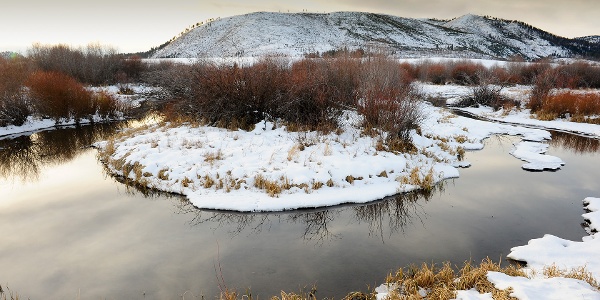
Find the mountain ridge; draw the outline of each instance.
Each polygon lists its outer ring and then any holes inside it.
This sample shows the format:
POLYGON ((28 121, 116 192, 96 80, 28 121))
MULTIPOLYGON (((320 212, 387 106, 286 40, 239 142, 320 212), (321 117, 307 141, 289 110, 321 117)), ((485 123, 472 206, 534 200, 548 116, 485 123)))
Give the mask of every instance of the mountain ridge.
POLYGON ((570 39, 558 36, 522 22, 469 14, 449 20, 423 19, 407 18, 389 15, 363 12, 301 13, 256 12, 200 23, 168 42, 148 52, 152 58, 176 58, 258 56, 273 54, 292 56, 303 56, 308 53, 321 53, 344 48, 351 49, 377 49, 398 57, 425 56, 444 56, 486 58, 507 58, 513 56, 519 56, 530 60, 545 57, 600 57, 600 42, 592 37, 570 39))

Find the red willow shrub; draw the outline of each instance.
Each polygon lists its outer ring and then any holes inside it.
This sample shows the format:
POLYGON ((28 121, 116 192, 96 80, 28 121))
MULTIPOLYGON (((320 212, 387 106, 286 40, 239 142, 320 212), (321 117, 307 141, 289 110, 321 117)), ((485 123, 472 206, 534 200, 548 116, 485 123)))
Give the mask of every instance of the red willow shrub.
POLYGON ((551 91, 555 86, 556 79, 556 74, 553 69, 547 69, 535 77, 534 81, 534 85, 530 95, 529 100, 526 106, 528 108, 534 113, 535 113, 543 107, 544 103, 551 91))
POLYGON ((358 95, 357 86, 360 79, 360 60, 349 57, 336 57, 336 58, 312 60, 306 59, 293 63, 289 71, 289 79, 286 86, 287 93, 277 107, 277 116, 287 121, 300 125, 325 128, 337 125, 338 118, 341 114, 343 109, 354 107, 358 95))
POLYGON ((410 131, 418 128, 423 117, 419 108, 418 95, 410 83, 410 77, 404 69, 399 68, 397 62, 384 58, 378 58, 363 63, 361 71, 361 78, 359 86, 359 93, 358 112, 365 117, 365 127, 376 128, 386 132, 386 142, 390 145, 399 141, 410 142, 410 131))
POLYGON ((251 66, 225 65, 212 65, 206 64, 195 67, 198 69, 194 76, 197 82, 192 86, 192 98, 185 102, 190 108, 196 117, 205 121, 212 125, 217 125, 228 127, 238 124, 244 129, 274 114, 274 107, 271 103, 280 100, 285 92, 285 85, 287 81, 287 67, 273 59, 267 58, 251 66))
POLYGON ((453 83, 461 85, 475 85, 479 84, 479 78, 485 73, 489 71, 481 64, 472 62, 465 60, 461 61, 455 62, 450 63, 448 69, 449 76, 448 80, 453 83))
MULTIPOLYGON (((276 58, 266 58, 252 65, 219 65, 204 63, 184 68, 188 71, 181 73, 188 85, 189 93, 181 93, 181 100, 171 107, 177 111, 214 126, 248 129, 253 125, 263 120, 280 120, 296 128, 315 130, 330 130, 337 127, 340 116, 347 109, 356 109, 365 116, 365 126, 385 131, 389 141, 410 140, 410 130, 418 128, 421 118, 416 95, 411 83, 414 79, 415 70, 401 65, 396 61, 382 57, 373 57, 358 59, 347 56, 339 56, 334 58, 325 58, 304 59, 292 63, 276 58)), ((171 72, 167 70, 157 70, 153 80, 171 72)), ((175 90, 186 90, 185 84, 175 90)))
POLYGON ((77 122, 84 118, 88 118, 92 121, 92 116, 97 113, 106 116, 113 114, 116 110, 117 106, 117 100, 105 93, 100 93, 96 95, 85 89, 85 87, 74 78, 59 72, 51 72, 37 71, 30 76, 26 83, 30 90, 30 95, 37 112, 42 115, 54 119, 57 123, 64 119, 65 120, 73 119, 77 122))
POLYGON ((445 84, 448 80, 448 73, 446 64, 438 63, 433 63, 425 61, 417 66, 418 80, 425 82, 430 82, 434 84, 445 84))
POLYGON ((587 117, 594 116, 600 116, 600 95, 589 93, 579 93, 568 91, 548 95, 544 101, 542 106, 538 111, 538 116, 542 116, 542 118, 550 120, 570 115, 574 121, 579 121, 586 122, 587 117))
POLYGON ((600 88, 600 67, 591 65, 586 62, 579 61, 572 63, 558 66, 555 71, 557 75, 556 80, 556 88, 569 88, 573 89, 580 88, 600 88))

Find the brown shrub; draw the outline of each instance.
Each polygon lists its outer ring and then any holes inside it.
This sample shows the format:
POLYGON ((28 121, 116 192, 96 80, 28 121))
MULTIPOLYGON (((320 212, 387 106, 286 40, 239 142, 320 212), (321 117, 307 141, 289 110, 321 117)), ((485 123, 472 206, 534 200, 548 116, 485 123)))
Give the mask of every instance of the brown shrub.
POLYGON ((538 63, 521 63, 513 65, 514 79, 514 83, 521 84, 536 84, 537 78, 545 73, 548 73, 552 68, 549 63, 545 62, 538 63))
POLYGON ((564 117, 568 114, 578 120, 583 120, 587 117, 600 115, 600 95, 598 94, 584 93, 586 94, 572 92, 564 92, 548 95, 544 101, 542 107, 538 110, 538 114, 547 116, 560 117, 564 117))
POLYGON ((130 71, 134 69, 122 65, 129 63, 119 55, 118 56, 116 49, 95 43, 90 44, 83 48, 74 48, 65 44, 51 45, 46 45, 35 43, 28 51, 28 55, 39 69, 46 71, 53 71, 63 73, 75 78, 79 81, 89 84, 97 84, 114 83, 116 79, 115 75, 120 69, 130 71))
POLYGON ((358 104, 358 111, 365 117, 365 127, 377 128, 387 133, 386 138, 386 142, 390 142, 397 139, 404 141, 410 142, 410 130, 418 128, 423 117, 418 106, 418 94, 410 83, 405 71, 398 67, 397 63, 388 59, 379 58, 375 60, 365 62, 363 65, 359 90, 360 96, 360 100, 358 104))
POLYGON ((102 91, 93 95, 94 106, 97 110, 97 113, 101 116, 107 117, 111 117, 115 116, 118 111, 123 111, 124 109, 119 103, 119 101, 112 95, 102 91))
POLYGON ((52 118, 58 122, 62 119, 68 119, 73 118, 78 122, 81 118, 95 114, 95 106, 91 94, 78 81, 71 77, 62 73, 38 71, 32 74, 27 81, 27 84, 30 89, 30 93, 38 112, 41 114, 52 118))
POLYGON ((464 60, 462 61, 456 62, 449 64, 448 69, 449 76, 449 80, 456 84, 463 85, 475 85, 479 83, 480 74, 488 70, 481 64, 475 63, 468 61, 464 60))
MULTIPOLYGON (((120 64, 119 71, 120 72, 125 75, 127 81, 132 80, 139 80, 141 75, 146 68, 146 67, 142 61, 141 57, 136 55, 128 57, 123 57, 120 64)), ((118 82, 125 83, 118 80, 116 81, 118 82)))
POLYGON ((555 86, 556 79, 556 74, 553 69, 547 69, 542 73, 537 76, 534 81, 534 86, 531 92, 529 101, 526 107, 530 109, 534 113, 541 109, 544 105, 544 102, 547 98, 551 91, 555 86))
MULTIPOLYGON (((140 76, 140 82, 153 86, 159 86, 163 88, 171 99, 183 100, 188 101, 194 98, 194 86, 198 84, 200 74, 206 70, 206 63, 198 63, 190 65, 186 64, 175 63, 167 61, 162 61, 158 63, 149 64, 140 76)), ((191 108, 188 102, 181 104, 187 107, 182 107, 183 112, 191 108)))
POLYGON ((421 81, 426 82, 430 82, 434 84, 444 84, 448 81, 447 68, 446 64, 437 63, 433 63, 425 61, 417 66, 418 78, 421 81))
POLYGON ((561 88, 569 88, 573 89, 578 88, 600 88, 600 67, 591 65, 586 62, 578 61, 573 63, 559 66, 555 70, 557 74, 556 83, 556 87, 561 88))
POLYGON ((285 89, 287 74, 284 67, 274 59, 267 58, 251 66, 225 65, 211 65, 205 64, 197 74, 197 82, 192 88, 192 98, 190 102, 197 117, 207 120, 209 124, 227 127, 233 123, 239 124, 244 129, 262 120, 271 118, 274 114, 275 105, 271 104, 280 100, 285 93, 285 89))
POLYGON ((28 63, 23 59, 16 58, 12 59, 5 59, 0 57, 0 126, 14 125, 19 126, 23 124, 32 112, 29 102, 23 91, 23 85, 29 73, 30 73, 28 63))
MULTIPOLYGON (((327 59, 305 59, 292 63, 274 58, 266 58, 250 66, 228 65, 219 65, 203 63, 190 67, 182 67, 184 80, 172 91, 180 91, 181 100, 174 106, 178 112, 189 114, 196 119, 209 124, 223 127, 248 129, 261 120, 282 120, 288 128, 300 128, 307 130, 329 131, 337 128, 339 119, 344 109, 356 109, 366 116, 365 126, 377 127, 387 133, 388 142, 394 141, 396 145, 406 144, 409 139, 409 130, 417 128, 422 117, 418 108, 417 93, 410 83, 414 80, 406 65, 402 66, 396 61, 381 56, 358 59, 346 55, 327 59)), ((167 74, 181 67, 169 66, 155 72, 167 74)))

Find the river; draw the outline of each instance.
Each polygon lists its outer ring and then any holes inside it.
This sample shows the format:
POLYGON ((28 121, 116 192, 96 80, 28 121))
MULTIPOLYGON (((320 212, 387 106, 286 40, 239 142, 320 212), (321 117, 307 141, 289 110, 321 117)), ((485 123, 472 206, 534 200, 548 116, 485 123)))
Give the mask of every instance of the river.
POLYGON ((383 282, 387 273, 411 264, 451 262, 456 265, 470 259, 477 262, 488 256, 496 261, 504 258, 512 247, 526 244, 528 240, 550 234, 577 241, 587 233, 581 228, 582 200, 589 196, 598 196, 600 141, 555 131, 548 154, 562 158, 567 164, 555 172, 528 172, 521 169, 522 162, 508 154, 517 137, 497 136, 486 139, 484 151, 467 152, 466 159, 473 167, 460 170, 460 178, 446 181, 430 194, 411 193, 368 204, 281 213, 246 214, 198 210, 181 197, 159 193, 144 193, 123 184, 106 174, 93 149, 86 146, 95 141, 105 139, 119 129, 120 125, 91 125, 78 128, 64 128, 0 140, 0 231, 2 235, 0 250, 0 285, 17 293, 21 298, 42 299, 192 299, 217 296, 220 289, 235 289, 241 293, 251 292, 253 297, 266 298, 285 292, 309 291, 315 285, 317 298, 330 297, 340 298, 350 292, 375 287, 383 282))

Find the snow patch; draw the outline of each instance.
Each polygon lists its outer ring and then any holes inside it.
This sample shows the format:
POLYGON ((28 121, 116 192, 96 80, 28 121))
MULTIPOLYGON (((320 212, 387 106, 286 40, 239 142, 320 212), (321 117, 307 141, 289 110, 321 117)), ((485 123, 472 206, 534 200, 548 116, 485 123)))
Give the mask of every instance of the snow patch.
POLYGON ((554 264, 561 269, 570 269, 585 266, 587 270, 593 274, 596 278, 600 278, 600 260, 598 256, 600 252, 600 235, 596 232, 600 222, 600 198, 594 198, 590 197, 583 200, 586 210, 591 211, 582 215, 588 221, 591 235, 583 238, 581 242, 566 240, 547 233, 544 237, 530 240, 527 245, 512 248, 510 253, 507 257, 514 260, 526 262, 528 268, 540 270, 545 266, 554 264))
POLYGON ((548 149, 548 144, 536 142, 522 141, 515 145, 515 149, 510 152, 515 157, 528 162, 527 164, 522 165, 522 168, 526 170, 536 171, 551 170, 556 170, 565 164, 560 158, 553 156, 544 154, 548 149))

